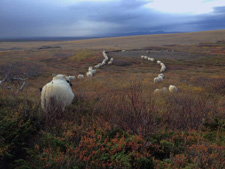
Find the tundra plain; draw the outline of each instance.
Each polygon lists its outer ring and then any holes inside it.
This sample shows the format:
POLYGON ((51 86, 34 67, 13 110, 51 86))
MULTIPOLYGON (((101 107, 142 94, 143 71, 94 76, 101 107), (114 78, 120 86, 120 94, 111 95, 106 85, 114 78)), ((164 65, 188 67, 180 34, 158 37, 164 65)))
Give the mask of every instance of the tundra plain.
POLYGON ((69 41, 0 42, 0 80, 4 81, 0 85, 0 168, 149 168, 223 168, 225 164, 225 36, 225 30, 214 31, 174 34, 135 36, 69 41), (106 50, 108 56, 114 58, 113 64, 101 66, 93 77, 73 80, 72 87, 75 97, 73 103, 67 107, 65 112, 52 112, 47 114, 42 111, 40 105, 40 93, 39 89, 52 79, 52 74, 62 74, 71 75, 86 74, 89 66, 93 66, 103 61, 102 50, 106 50), (153 79, 159 74, 160 66, 150 61, 141 59, 141 55, 152 57, 163 62, 167 68, 163 82, 154 84, 153 79), (171 93, 153 94, 156 88, 168 87, 173 84, 178 87, 178 93, 171 93))

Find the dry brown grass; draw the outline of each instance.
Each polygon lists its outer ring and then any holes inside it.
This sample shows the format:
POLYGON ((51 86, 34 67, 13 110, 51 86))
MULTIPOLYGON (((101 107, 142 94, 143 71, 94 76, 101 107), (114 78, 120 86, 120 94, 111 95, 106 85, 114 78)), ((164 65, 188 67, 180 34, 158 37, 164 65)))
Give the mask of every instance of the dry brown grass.
MULTIPOLYGON (((224 51, 225 43, 221 42, 212 43, 216 38, 207 43, 193 44, 199 42, 195 38, 203 39, 219 32, 222 37, 223 31, 196 34, 166 35, 149 36, 157 41, 151 41, 152 46, 144 40, 139 45, 140 39, 135 41, 132 37, 124 38, 124 43, 129 41, 130 49, 123 52, 114 50, 119 38, 112 38, 110 43, 103 43, 105 39, 71 42, 63 42, 60 48, 53 48, 37 49, 38 45, 47 46, 43 43, 31 43, 31 46, 25 46, 29 43, 19 43, 25 48, 37 48, 30 50, 9 50, 0 52, 0 80, 5 77, 11 64, 13 65, 12 69, 4 82, 0 86, 0 120, 2 129, 0 133, 0 157, 6 158, 0 164, 4 168, 15 168, 21 165, 25 168, 29 166, 37 168, 69 168, 81 165, 76 162, 79 159, 84 168, 93 168, 87 164, 86 154, 90 154, 88 162, 105 165, 106 159, 113 159, 107 151, 101 151, 105 147, 114 148, 124 140, 124 136, 129 136, 127 144, 134 139, 141 138, 142 146, 133 141, 135 150, 126 147, 119 150, 115 160, 121 159, 123 164, 124 157, 130 157, 124 160, 133 164, 133 153, 143 149, 145 154, 150 154, 154 159, 155 168, 178 168, 186 166, 190 168, 222 168, 224 159, 223 154, 224 150, 225 88, 225 55, 224 51), (52 79, 52 73, 60 73, 71 75, 85 74, 89 66, 93 66, 103 60, 99 44, 103 47, 109 47, 109 57, 114 57, 114 63, 98 69, 95 77, 72 81, 75 97, 72 104, 66 108, 65 112, 60 111, 42 112, 40 105, 40 88, 52 79), (164 73, 165 79, 159 84, 153 84, 153 78, 158 75, 160 68, 158 64, 141 59, 140 55, 147 55, 161 60, 169 69, 164 73), (152 92, 157 88, 167 87, 171 84, 177 85, 179 93, 157 95, 152 92), (22 76, 27 79, 23 90, 16 94, 17 88, 21 85, 11 81, 12 76, 22 76), (95 43, 95 50, 87 49, 81 49, 86 41, 95 43), (163 45, 170 38, 177 37, 172 42, 177 41, 172 45, 163 45), (90 155, 94 151, 100 150, 100 154, 90 155), (179 44, 181 39, 193 35, 179 44), (121 132, 122 139, 118 138, 121 132), (13 87, 11 91, 7 86, 13 87), (84 155, 84 160, 79 158, 84 155)), ((54 46, 58 46, 57 42, 44 42, 50 43, 54 46)), ((124 168, 115 164, 113 168, 124 168)), ((149 168, 149 163, 142 162, 149 168)), ((143 168, 141 164, 135 168, 143 168)))
POLYGON ((102 50, 106 49, 109 50, 134 49, 138 49, 147 47, 152 46, 173 46, 174 44, 185 45, 195 45, 201 43, 207 42, 211 43, 212 42, 223 41, 225 36, 225 30, 220 30, 218 31, 208 31, 202 32, 186 33, 174 34, 152 35, 132 36, 126 37, 104 38, 86 40, 66 41, 62 41, 48 42, 44 41, 38 42, 0 42, 1 49, 6 50, 10 50, 13 48, 17 48, 21 50, 28 49, 34 51, 44 46, 50 47, 41 51, 50 50, 58 50, 63 49, 78 50, 83 49, 81 50, 95 49, 102 50), (57 46, 61 48, 53 48, 57 46))
MULTIPOLYGON (((124 52, 112 50, 108 53, 109 57, 113 57, 115 61, 113 65, 107 65, 99 69, 94 77, 81 80, 76 79, 73 83, 73 90, 76 96, 88 102, 93 106, 90 111, 92 111, 92 116, 99 116, 110 122, 114 125, 120 125, 121 128, 137 133, 143 130, 145 134, 150 133, 158 127, 164 125, 170 128, 177 128, 181 129, 198 128, 201 124, 201 120, 216 115, 222 116, 223 107, 224 103, 223 99, 225 93, 224 84, 225 65, 224 52, 225 44, 222 40, 216 43, 202 43, 193 46, 194 43, 203 42, 212 36, 211 42, 221 38, 225 31, 213 31, 213 32, 167 35, 154 35, 134 37, 87 40, 60 43, 58 42, 32 42, 29 46, 27 42, 13 43, 3 43, 2 48, 7 47, 13 44, 25 48, 37 48, 31 50, 1 51, 0 56, 1 60, 0 67, 6 67, 12 64, 17 65, 17 69, 14 69, 14 73, 21 74, 26 70, 32 73, 38 69, 44 70, 41 75, 35 76, 30 76, 24 89, 18 94, 25 95, 38 103, 40 98, 39 88, 46 84, 51 78, 52 73, 61 73, 71 75, 85 74, 89 66, 93 66, 103 60, 101 50, 78 50, 80 44, 84 48, 84 43, 94 43, 93 47, 97 48, 100 43, 104 48, 111 43, 111 47, 121 41, 126 43, 130 49, 124 52), (160 68, 158 64, 139 59, 141 55, 149 51, 148 55, 157 58, 164 62, 168 69, 165 73, 165 80, 157 85, 153 83, 153 78, 157 76, 160 68), (178 95, 164 95, 161 97, 153 95, 153 91, 157 88, 167 87, 171 84, 176 85, 179 89, 178 95), (61 48, 53 48, 37 49, 38 45, 47 46, 45 43, 51 43, 51 46, 61 46, 61 48), (171 41, 172 45, 162 46, 167 42, 171 41), (152 44, 156 45, 160 42, 160 46, 149 46, 152 44), (144 40, 152 38, 148 43, 144 40), (138 48, 147 46, 147 48, 139 49, 138 48), (218 34, 219 32, 220 36, 214 36, 218 34), (106 39, 110 41, 105 43, 106 39), (142 39, 143 43, 139 43, 142 39), (70 48, 74 45, 74 49, 70 48)), ((6 86, 12 85, 9 79, 5 85, 1 85, 1 92, 11 92, 6 86)), ((85 109, 84 106, 75 110, 81 113, 85 109)), ((3 78, 7 71, 1 71, 0 77, 3 78)))

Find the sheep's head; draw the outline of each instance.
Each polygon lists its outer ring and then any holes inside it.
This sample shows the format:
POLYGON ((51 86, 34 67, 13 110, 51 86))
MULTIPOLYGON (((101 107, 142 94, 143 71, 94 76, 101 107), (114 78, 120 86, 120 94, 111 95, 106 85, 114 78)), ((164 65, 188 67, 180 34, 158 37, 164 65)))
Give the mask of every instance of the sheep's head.
POLYGON ((67 81, 70 85, 71 87, 72 85, 72 83, 70 81, 76 78, 74 77, 76 76, 67 76, 63 74, 56 74, 58 75, 54 75, 53 80, 63 80, 67 81))

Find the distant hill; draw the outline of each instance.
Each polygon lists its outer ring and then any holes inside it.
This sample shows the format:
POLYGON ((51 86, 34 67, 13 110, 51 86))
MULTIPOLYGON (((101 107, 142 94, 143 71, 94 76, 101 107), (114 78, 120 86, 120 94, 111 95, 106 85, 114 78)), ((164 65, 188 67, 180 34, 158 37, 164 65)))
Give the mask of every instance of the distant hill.
POLYGON ((180 32, 171 32, 157 31, 153 32, 149 31, 138 31, 134 32, 130 32, 118 33, 112 34, 109 36, 105 36, 87 37, 29 37, 11 38, 0 38, 0 42, 18 42, 35 41, 68 41, 75 40, 92 39, 102 38, 117 37, 136 36, 140 35, 144 35, 161 34, 165 34, 178 33, 182 33, 180 32))
POLYGON ((21 49, 38 49, 44 46, 50 48, 53 46, 56 46, 60 48, 69 49, 101 49, 99 50, 106 49, 132 49, 143 48, 151 46, 159 46, 179 44, 180 45, 189 45, 202 43, 206 42, 210 42, 225 41, 225 30, 217 30, 215 31, 194 32, 190 33, 179 33, 161 34, 143 35, 131 36, 107 37, 103 38, 83 39, 77 39, 69 38, 68 40, 64 39, 56 40, 57 41, 50 40, 46 40, 18 42, 0 42, 0 50, 21 49))
POLYGON ((135 31, 133 32, 126 32, 122 33, 112 34, 111 37, 119 37, 123 36, 121 37, 128 36, 133 36, 144 35, 148 35, 163 34, 168 34, 181 33, 185 33, 183 32, 171 32, 157 31, 135 31))
POLYGON ((20 42, 35 41, 67 41, 78 40, 87 39, 91 39, 100 38, 98 37, 22 37, 20 38, 3 38, 1 39, 0 37, 0 42, 20 42))

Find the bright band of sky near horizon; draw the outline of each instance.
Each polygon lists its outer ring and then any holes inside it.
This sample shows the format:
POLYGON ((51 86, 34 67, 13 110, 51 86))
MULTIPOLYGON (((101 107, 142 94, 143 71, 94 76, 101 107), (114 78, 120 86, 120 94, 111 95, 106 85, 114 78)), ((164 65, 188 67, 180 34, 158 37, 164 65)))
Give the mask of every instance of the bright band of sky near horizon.
MULTIPOLYGON (((213 8, 220 6, 225 6, 225 0, 142 0, 145 2, 150 2, 144 6, 153 10, 165 13, 184 14, 200 14, 209 13, 213 11, 213 8)), ((54 2, 59 5, 70 5, 85 2, 111 2, 120 1, 118 0, 49 0, 49 2, 54 2)), ((42 1, 46 1, 48 0, 44 0, 42 1)), ((128 2, 130 1, 128 0, 127 0, 128 2)))
POLYGON ((146 5, 146 7, 162 12, 169 13, 174 13, 201 14, 212 12, 214 7, 223 6, 225 6, 225 0, 153 0, 152 2, 146 5))

